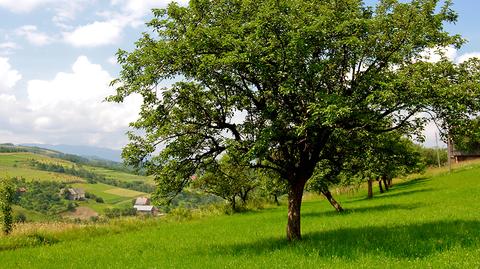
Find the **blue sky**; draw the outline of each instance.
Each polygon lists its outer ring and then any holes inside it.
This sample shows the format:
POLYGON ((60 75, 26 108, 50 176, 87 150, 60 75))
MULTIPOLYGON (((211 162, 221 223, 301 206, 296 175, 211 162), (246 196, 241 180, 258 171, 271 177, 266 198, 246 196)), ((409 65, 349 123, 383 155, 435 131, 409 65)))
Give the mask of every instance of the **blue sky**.
MULTIPOLYGON (((150 8, 155 7, 164 7, 169 0, 0 0, 0 142, 27 143, 33 142, 38 143, 86 145, 120 148, 127 142, 125 132, 128 128, 128 123, 136 118, 141 100, 137 97, 129 98, 125 104, 111 104, 102 102, 103 98, 113 92, 108 83, 118 74, 119 68, 115 61, 114 55, 118 48, 132 50, 134 43, 145 29, 144 24, 150 17, 150 8)), ((460 14, 457 24, 445 26, 452 33, 458 33, 470 41, 462 49, 449 51, 449 56, 456 61, 480 54, 480 37, 478 13, 480 9, 480 1, 472 0, 456 0, 453 8, 460 14)), ((434 145, 433 139, 435 130, 432 125, 426 131, 428 145, 434 145)), ((376 0, 366 0, 366 4, 373 4, 376 0)), ((189 0, 180 0, 181 5, 189 0)))

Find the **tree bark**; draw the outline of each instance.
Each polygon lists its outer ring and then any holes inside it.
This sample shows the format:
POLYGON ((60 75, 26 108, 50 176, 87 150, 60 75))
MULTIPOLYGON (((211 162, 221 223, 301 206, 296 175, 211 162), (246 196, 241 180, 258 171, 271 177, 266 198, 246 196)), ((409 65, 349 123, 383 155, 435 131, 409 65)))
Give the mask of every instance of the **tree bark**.
POLYGON ((341 206, 333 197, 330 191, 327 189, 326 191, 322 191, 322 193, 325 197, 335 209, 338 212, 343 212, 344 210, 341 206))
POLYGON ((382 180, 380 179, 378 179, 378 181, 380 193, 384 193, 384 191, 382 187, 382 180))
POLYGON ((301 215, 300 217, 301 211, 301 206, 303 194, 304 189, 306 181, 302 180, 292 182, 289 188, 288 195, 288 210, 287 233, 287 240, 290 241, 301 240, 301 230, 300 223, 301 215))
POLYGON ((386 191, 390 190, 389 189, 389 183, 387 177, 383 177, 382 180, 384 184, 385 190, 386 191))
POLYGON ((273 194, 274 198, 274 201, 277 206, 279 206, 280 205, 277 194, 273 194))
POLYGON ((236 212, 236 200, 234 195, 233 199, 230 199, 230 201, 232 208, 233 211, 236 212))
POLYGON ((242 192, 240 192, 240 197, 242 201, 242 204, 245 205, 246 205, 248 196, 249 190, 242 192))
POLYGON ((373 198, 373 191, 372 180, 370 179, 367 181, 368 185, 368 194, 367 198, 369 199, 373 198))

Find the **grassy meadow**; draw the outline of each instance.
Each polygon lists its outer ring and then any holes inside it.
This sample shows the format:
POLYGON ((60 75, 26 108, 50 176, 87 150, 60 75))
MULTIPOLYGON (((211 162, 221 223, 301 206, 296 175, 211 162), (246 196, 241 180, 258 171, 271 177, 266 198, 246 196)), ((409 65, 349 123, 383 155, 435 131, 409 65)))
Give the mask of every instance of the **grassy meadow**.
POLYGON ((26 233, 21 230, 9 238, 0 238, 0 268, 73 268, 78 266, 89 268, 297 268, 480 268, 480 178, 480 164, 471 164, 457 169, 450 173, 440 170, 403 181, 397 181, 388 193, 378 194, 371 200, 365 199, 366 191, 362 190, 355 194, 336 197, 348 211, 342 214, 336 213, 324 199, 310 198, 302 206, 302 241, 291 243, 285 241, 286 206, 282 206, 246 213, 177 220, 172 216, 155 220, 125 220, 124 224, 116 223, 88 226, 62 230, 31 230, 26 233), (33 243, 21 244, 14 250, 16 239, 19 243, 33 239, 33 243))
POLYGON ((46 163, 53 163, 71 167, 73 163, 67 161, 29 152, 20 152, 18 153, 0 153, 0 176, 5 177, 5 176, 12 177, 22 177, 28 180, 42 180, 47 181, 70 182, 86 181, 83 179, 72 175, 38 170, 30 166, 30 160, 34 160, 46 163))
POLYGON ((102 167, 85 166, 83 167, 91 171, 104 176, 107 178, 111 179, 115 179, 126 182, 139 181, 141 181, 153 184, 154 182, 152 177, 148 177, 135 175, 119 171, 115 171, 107 169, 102 167))

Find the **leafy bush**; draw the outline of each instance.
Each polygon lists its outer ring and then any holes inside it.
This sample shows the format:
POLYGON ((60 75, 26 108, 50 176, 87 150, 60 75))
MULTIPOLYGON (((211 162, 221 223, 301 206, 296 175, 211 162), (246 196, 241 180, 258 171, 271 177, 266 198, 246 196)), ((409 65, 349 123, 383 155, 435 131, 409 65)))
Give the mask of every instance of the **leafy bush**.
POLYGON ((86 179, 88 183, 93 184, 99 182, 109 185, 132 190, 149 193, 155 191, 155 186, 141 181, 126 182, 106 177, 102 175, 88 170, 81 167, 65 167, 65 166, 53 163, 46 163, 40 162, 36 160, 30 160, 31 165, 35 168, 40 170, 54 172, 59 173, 63 173, 80 177, 86 179))
POLYGON ((115 218, 125 216, 135 216, 136 214, 137 213, 135 208, 121 208, 123 209, 117 208, 114 208, 110 209, 105 209, 105 216, 107 216, 109 218, 115 218))
POLYGON ((14 222, 17 223, 23 223, 27 221, 27 218, 25 214, 21 212, 14 215, 14 222))

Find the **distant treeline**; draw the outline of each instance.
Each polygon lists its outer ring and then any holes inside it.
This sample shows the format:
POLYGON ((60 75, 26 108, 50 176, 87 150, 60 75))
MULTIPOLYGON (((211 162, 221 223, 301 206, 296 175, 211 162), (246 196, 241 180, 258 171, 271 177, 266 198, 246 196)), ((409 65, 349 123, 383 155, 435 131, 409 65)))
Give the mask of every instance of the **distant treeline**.
POLYGON ((5 144, 0 144, 0 153, 6 153, 23 152, 28 152, 27 150, 21 147, 16 147, 12 144, 7 143, 5 144))
POLYGON ((61 173, 63 173, 84 178, 86 179, 88 183, 96 183, 98 182, 122 188, 143 192, 150 193, 156 190, 154 186, 141 181, 134 181, 130 182, 122 181, 116 179, 108 178, 100 174, 93 172, 81 167, 77 168, 73 166, 71 167, 66 167, 62 165, 53 163, 45 163, 34 160, 30 160, 31 164, 34 168, 40 170, 61 173))
POLYGON ((77 155, 61 153, 58 153, 50 155, 52 157, 61 159, 69 161, 77 164, 86 165, 104 168, 117 171, 135 174, 137 174, 134 169, 127 167, 121 163, 116 162, 112 161, 95 159, 91 159, 83 157, 77 155))
POLYGON ((38 147, 17 146, 11 143, 4 143, 0 145, 0 153, 28 152, 44 155, 54 158, 57 158, 69 161, 78 164, 100 167, 112 170, 141 175, 145 174, 141 171, 138 171, 121 163, 107 160, 88 158, 72 154, 66 154, 58 151, 45 149, 38 147))
POLYGON ((443 148, 437 149, 432 148, 428 148, 418 145, 418 148, 421 155, 424 163, 428 166, 432 167, 433 166, 438 166, 439 162, 441 166, 446 165, 448 161, 448 156, 447 149, 443 148))

